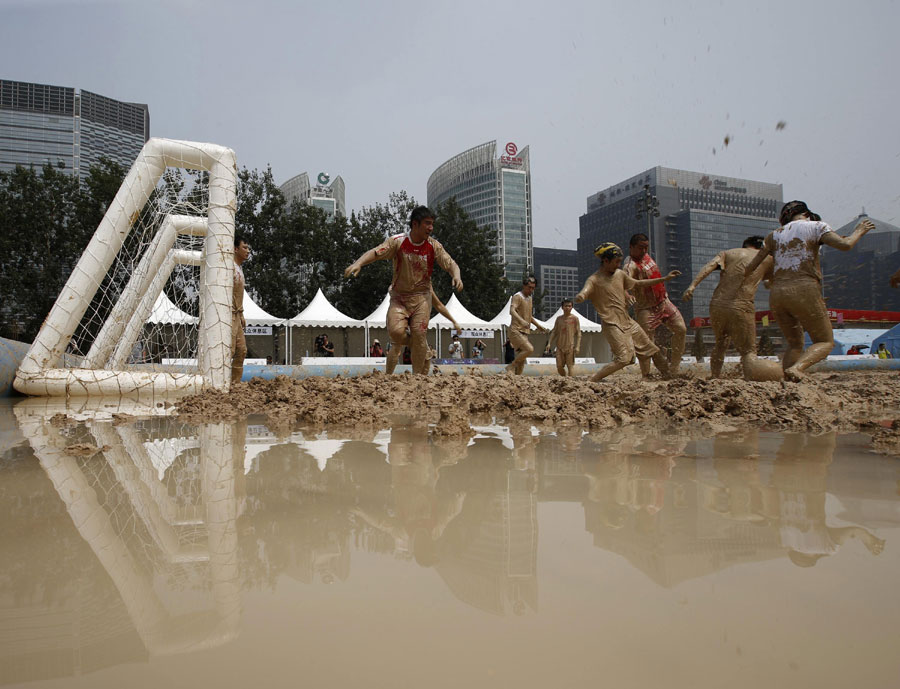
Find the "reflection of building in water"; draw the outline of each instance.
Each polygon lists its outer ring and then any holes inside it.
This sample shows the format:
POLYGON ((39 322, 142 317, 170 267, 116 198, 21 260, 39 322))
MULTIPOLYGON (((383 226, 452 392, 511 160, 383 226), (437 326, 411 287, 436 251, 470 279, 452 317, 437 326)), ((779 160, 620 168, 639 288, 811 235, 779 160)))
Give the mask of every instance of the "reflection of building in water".
MULTIPOLYGON (((191 475, 186 483, 202 485, 179 502, 159 479, 157 469, 133 426, 99 422, 86 428, 54 426, 25 406, 16 408, 20 426, 56 495, 50 495, 46 481, 29 520, 40 525, 44 514, 57 512, 62 540, 55 535, 29 540, 29 551, 16 563, 20 567, 33 566, 36 584, 23 580, 2 597, 17 609, 17 614, 2 617, 22 627, 8 632, 12 642, 3 644, 2 680, 17 681, 77 674, 132 660, 215 647, 236 638, 240 616, 235 486, 232 428, 222 425, 202 427, 199 439, 199 476, 191 475), (184 590, 203 591, 205 604, 190 610, 180 595, 184 590), (68 448, 76 440, 102 450, 73 456, 68 448)), ((169 459, 167 472, 178 471, 179 461, 169 459)))

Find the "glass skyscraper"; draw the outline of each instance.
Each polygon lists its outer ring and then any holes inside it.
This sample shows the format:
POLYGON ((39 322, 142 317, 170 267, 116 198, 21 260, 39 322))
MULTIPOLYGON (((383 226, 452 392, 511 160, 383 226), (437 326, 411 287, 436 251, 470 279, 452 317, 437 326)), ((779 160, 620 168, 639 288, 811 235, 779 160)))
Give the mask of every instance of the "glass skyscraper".
MULTIPOLYGON (((724 249, 740 247, 746 237, 754 235, 765 236, 779 225, 777 217, 783 202, 782 185, 670 168, 656 167, 588 196, 587 212, 579 218, 578 261, 581 283, 598 268, 598 260, 593 254, 594 248, 604 242, 615 242, 627 253, 630 236, 641 231, 649 236, 651 254, 664 273, 677 268, 683 275, 667 284, 670 297, 678 306, 687 321, 694 316, 709 316, 709 299, 718 282, 716 276, 710 276, 696 289, 692 302, 680 303, 680 295, 703 265, 724 249), (645 195, 645 184, 658 200, 659 218, 636 217, 637 205, 645 195)), ((757 298, 757 306, 768 309, 768 294, 761 286, 757 298)), ((593 308, 589 306, 587 315, 596 318, 593 308)))
POLYGON ((92 165, 98 164, 101 157, 106 157, 129 169, 149 137, 149 110, 147 105, 118 101, 89 91, 66 87, 2 80, 0 84, 0 170, 9 171, 17 165, 41 167, 48 162, 84 180, 92 165))
POLYGON ((427 204, 433 207, 453 197, 478 226, 494 233, 496 240, 496 256, 504 266, 506 277, 515 284, 527 273, 531 273, 534 265, 533 248, 531 186, 529 150, 527 146, 520 151, 513 142, 506 143, 503 156, 497 156, 497 141, 491 141, 468 150, 443 163, 429 177, 427 188, 427 204))
POLYGON ((295 201, 315 206, 323 210, 329 218, 333 218, 336 214, 346 217, 345 196, 345 183, 339 175, 333 181, 327 173, 322 172, 317 175, 316 186, 311 185, 308 173, 304 172, 289 179, 279 187, 289 205, 295 201))

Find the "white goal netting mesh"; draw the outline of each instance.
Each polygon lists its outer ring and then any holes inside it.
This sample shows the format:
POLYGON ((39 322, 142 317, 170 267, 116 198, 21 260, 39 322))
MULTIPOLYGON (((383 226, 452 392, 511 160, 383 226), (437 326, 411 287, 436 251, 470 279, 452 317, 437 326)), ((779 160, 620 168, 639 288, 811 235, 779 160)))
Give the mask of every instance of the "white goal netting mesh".
POLYGON ((64 367, 117 369, 136 366, 153 370, 175 370, 195 372, 197 368, 201 257, 205 237, 203 232, 209 207, 209 177, 207 172, 169 168, 160 180, 137 219, 105 278, 96 284, 97 290, 68 345, 64 367), (120 334, 99 353, 99 337, 111 317, 120 334), (140 293, 138 285, 142 278, 147 291, 140 293))

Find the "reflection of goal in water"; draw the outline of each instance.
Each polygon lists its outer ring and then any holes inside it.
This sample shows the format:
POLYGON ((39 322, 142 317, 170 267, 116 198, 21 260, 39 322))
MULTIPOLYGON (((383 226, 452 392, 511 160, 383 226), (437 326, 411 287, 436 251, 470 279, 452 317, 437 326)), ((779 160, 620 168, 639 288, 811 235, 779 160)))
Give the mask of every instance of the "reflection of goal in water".
POLYGON ((55 303, 19 369, 14 385, 21 393, 46 396, 85 396, 198 391, 205 386, 227 391, 230 383, 234 218, 236 203, 236 165, 233 151, 217 145, 150 138, 139 155, 55 303), (188 316, 180 326, 147 324, 159 303, 169 301, 188 316), (196 360, 195 366, 166 369, 160 365, 162 358, 196 360))

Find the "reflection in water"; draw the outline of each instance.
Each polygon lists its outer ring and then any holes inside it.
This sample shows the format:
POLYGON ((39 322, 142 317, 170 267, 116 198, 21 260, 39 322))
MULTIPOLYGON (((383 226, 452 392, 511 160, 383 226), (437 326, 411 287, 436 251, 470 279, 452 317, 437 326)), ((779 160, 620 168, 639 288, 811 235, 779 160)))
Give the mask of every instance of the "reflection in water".
POLYGON ((16 406, 17 431, 6 421, 0 500, 3 563, 0 580, 3 619, 0 683, 90 672, 109 665, 220 646, 240 636, 243 590, 277 591, 282 576, 307 584, 338 584, 349 579, 353 557, 389 558, 421 572, 433 570, 456 599, 481 611, 500 615, 538 612, 538 503, 565 502, 583 506, 584 525, 597 548, 620 554, 656 584, 667 587, 739 564, 776 559, 809 568, 856 537, 876 556, 885 545, 870 529, 900 525, 896 466, 871 458, 865 473, 858 463, 836 458, 837 435, 780 435, 750 431, 703 437, 665 430, 614 430, 586 435, 572 427, 551 434, 527 424, 477 427, 473 440, 432 438, 427 426, 407 422, 382 431, 299 431, 278 438, 261 424, 185 426, 162 410, 103 406, 99 413, 79 409, 78 422, 31 402, 16 406), (94 454, 71 455, 74 444, 100 449, 94 454))

